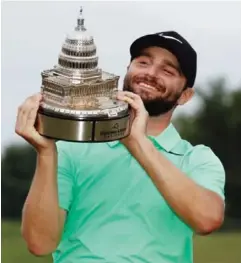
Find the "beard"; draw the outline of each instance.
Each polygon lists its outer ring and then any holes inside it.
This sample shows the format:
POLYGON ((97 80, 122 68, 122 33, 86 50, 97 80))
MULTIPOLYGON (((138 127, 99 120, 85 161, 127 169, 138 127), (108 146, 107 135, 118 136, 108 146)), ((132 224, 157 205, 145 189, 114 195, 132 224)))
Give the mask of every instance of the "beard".
POLYGON ((145 107, 147 111, 151 117, 156 117, 164 114, 170 111, 176 107, 177 105, 177 99, 170 101, 166 101, 163 99, 152 99, 154 100, 144 101, 143 102, 145 107))
MULTIPOLYGON (((149 114, 150 117, 156 117, 164 114, 170 111, 176 107, 177 105, 178 99, 180 98, 181 94, 182 93, 178 94, 174 94, 176 95, 172 98, 154 98, 152 99, 145 96, 145 97, 140 94, 139 94, 142 99, 146 110, 149 114)), ((124 82, 123 91, 127 91, 131 92, 136 93, 129 83, 130 83, 129 79, 127 78, 125 78, 124 82)))

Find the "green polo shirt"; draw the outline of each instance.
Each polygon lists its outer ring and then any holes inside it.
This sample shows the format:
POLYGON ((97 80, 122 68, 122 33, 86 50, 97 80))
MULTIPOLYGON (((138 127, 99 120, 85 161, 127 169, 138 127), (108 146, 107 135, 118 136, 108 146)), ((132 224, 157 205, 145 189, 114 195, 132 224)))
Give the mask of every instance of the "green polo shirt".
MULTIPOLYGON (((54 263, 140 263, 144 262, 157 263, 193 263, 193 250, 192 243, 193 231, 171 209, 144 170, 123 145, 118 141, 113 142, 91 144, 83 143, 58 142, 58 180, 59 206, 67 211, 67 217, 61 241, 57 249, 53 254, 54 263)), ((182 139, 171 123, 158 137, 150 137, 158 151, 170 160, 190 178, 200 185, 217 193, 224 199, 224 192, 225 174, 223 166, 211 149, 203 145, 193 146, 188 142, 182 139)))

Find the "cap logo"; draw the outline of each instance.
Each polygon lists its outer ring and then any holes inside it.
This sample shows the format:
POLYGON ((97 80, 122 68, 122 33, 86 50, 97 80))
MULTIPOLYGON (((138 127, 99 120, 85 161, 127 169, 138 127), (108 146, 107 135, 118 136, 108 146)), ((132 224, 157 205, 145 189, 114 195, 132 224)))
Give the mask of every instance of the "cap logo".
POLYGON ((177 41, 181 43, 182 45, 183 43, 183 42, 176 38, 171 36, 167 36, 162 33, 160 33, 159 36, 169 39, 172 39, 177 41))

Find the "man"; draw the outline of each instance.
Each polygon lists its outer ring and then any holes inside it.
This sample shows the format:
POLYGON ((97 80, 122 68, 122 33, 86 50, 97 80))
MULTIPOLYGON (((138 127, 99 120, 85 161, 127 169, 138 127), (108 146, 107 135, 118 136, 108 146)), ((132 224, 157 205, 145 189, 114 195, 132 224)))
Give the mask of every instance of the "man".
POLYGON ((182 139, 171 122, 172 113, 178 105, 182 105, 189 101, 194 93, 193 88, 196 75, 196 53, 189 43, 176 32, 164 32, 140 37, 130 47, 131 61, 124 82, 124 90, 118 94, 118 99, 128 102, 132 108, 133 118, 130 136, 120 141, 94 144, 83 143, 57 142, 57 148, 54 141, 41 137, 34 128, 35 117, 42 96, 38 95, 29 98, 19 109, 15 131, 34 146, 38 154, 35 175, 23 209, 22 233, 29 249, 34 255, 44 255, 53 252, 54 263, 101 262, 123 263, 128 262, 189 263, 193 261, 192 248, 192 233, 205 234, 213 232, 222 225, 224 214, 224 192, 225 173, 222 165, 211 149, 203 145, 194 146, 182 139))

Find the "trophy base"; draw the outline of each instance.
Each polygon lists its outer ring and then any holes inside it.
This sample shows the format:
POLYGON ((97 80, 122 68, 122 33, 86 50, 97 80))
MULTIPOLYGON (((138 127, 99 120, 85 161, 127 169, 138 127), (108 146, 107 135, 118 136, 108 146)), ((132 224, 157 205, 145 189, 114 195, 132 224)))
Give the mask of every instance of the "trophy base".
POLYGON ((78 142, 105 142, 118 140, 128 136, 130 132, 130 118, 129 114, 119 117, 104 119, 77 119, 65 118, 62 116, 56 116, 48 114, 44 114, 43 112, 38 112, 37 117, 36 130, 43 136, 54 139, 59 140, 78 142))

